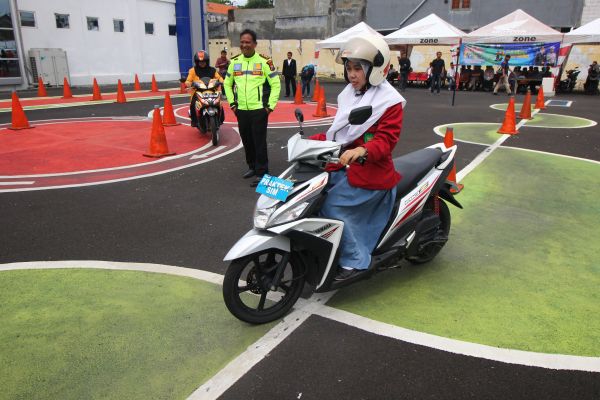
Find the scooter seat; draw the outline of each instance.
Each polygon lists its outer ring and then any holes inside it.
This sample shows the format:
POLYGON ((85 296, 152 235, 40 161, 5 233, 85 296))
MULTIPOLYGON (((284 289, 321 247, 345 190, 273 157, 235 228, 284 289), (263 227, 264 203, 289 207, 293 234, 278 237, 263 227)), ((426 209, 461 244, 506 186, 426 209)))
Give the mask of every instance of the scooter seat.
POLYGON ((425 148, 394 159, 393 160, 395 169, 399 172, 402 177, 397 186, 397 192, 396 199, 403 197, 406 193, 415 187, 415 186, 438 162, 443 153, 440 149, 425 148))

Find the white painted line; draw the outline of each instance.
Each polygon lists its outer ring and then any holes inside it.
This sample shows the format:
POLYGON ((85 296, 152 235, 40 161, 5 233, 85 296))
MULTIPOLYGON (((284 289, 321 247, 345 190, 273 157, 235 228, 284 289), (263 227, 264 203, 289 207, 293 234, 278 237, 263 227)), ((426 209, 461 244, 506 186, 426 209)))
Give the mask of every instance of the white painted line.
POLYGON ((294 311, 286 316, 283 320, 274 327, 264 336, 252 345, 243 353, 233 360, 224 368, 189 396, 187 400, 201 400, 216 399, 249 371, 253 367, 272 352, 277 346, 307 319, 313 314, 317 313, 332 296, 335 292, 320 294, 315 294, 307 301, 299 301, 294 311))
POLYGON ((14 181, 10 182, 0 182, 0 186, 4 186, 19 185, 30 185, 35 183, 35 181, 14 181))
POLYGON ((209 156, 209 155, 222 150, 223 149, 227 147, 228 146, 221 145, 223 146, 219 146, 211 150, 201 154, 195 155, 189 158, 192 159, 205 158, 209 156))
MULTIPOLYGON (((471 172, 480 164, 495 150, 503 144, 511 135, 507 134, 502 134, 500 138, 493 144, 485 149, 479 154, 464 168, 457 172, 456 177, 458 182, 462 181, 467 175, 471 172)), ((517 130, 530 120, 522 119, 516 126, 517 130)), ((533 116, 539 112, 539 109, 535 109, 531 115, 533 116)))
MULTIPOLYGON (((448 352, 507 363, 554 369, 600 372, 600 357, 590 357, 539 353, 499 348, 447 338, 420 332, 373 320, 324 305, 337 291, 314 295, 308 300, 299 299, 293 312, 287 315, 281 322, 213 377, 194 392, 189 399, 214 399, 225 391, 268 354, 311 315, 314 314, 379 335, 448 352)), ((222 286, 224 276, 202 270, 158 264, 82 260, 69 260, 67 261, 40 261, 0 264, 0 271, 46 269, 84 268, 161 273, 193 278, 222 286)))
POLYGON ((573 370, 595 372, 600 372, 600 357, 588 357, 539 353, 499 348, 451 339, 407 329, 373 320, 341 310, 326 306, 322 306, 313 311, 317 315, 376 334, 452 353, 507 363, 560 370, 573 370))
POLYGON ((22 262, 0 264, 0 271, 43 269, 71 269, 75 268, 92 269, 127 270, 134 271, 160 273, 188 277, 219 285, 222 285, 223 279, 222 275, 217 274, 202 270, 187 268, 158 264, 140 263, 101 261, 79 260, 69 260, 65 261, 44 261, 22 262))

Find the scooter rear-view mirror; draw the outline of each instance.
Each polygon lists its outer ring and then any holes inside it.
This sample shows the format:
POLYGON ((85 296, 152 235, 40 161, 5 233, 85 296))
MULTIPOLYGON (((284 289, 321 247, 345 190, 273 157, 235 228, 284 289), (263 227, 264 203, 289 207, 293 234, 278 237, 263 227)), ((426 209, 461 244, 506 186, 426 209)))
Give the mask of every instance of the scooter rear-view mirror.
POLYGON ((372 106, 368 105, 370 106, 365 106, 356 108, 351 111, 348 120, 351 125, 360 125, 364 123, 371 117, 372 113, 372 106))

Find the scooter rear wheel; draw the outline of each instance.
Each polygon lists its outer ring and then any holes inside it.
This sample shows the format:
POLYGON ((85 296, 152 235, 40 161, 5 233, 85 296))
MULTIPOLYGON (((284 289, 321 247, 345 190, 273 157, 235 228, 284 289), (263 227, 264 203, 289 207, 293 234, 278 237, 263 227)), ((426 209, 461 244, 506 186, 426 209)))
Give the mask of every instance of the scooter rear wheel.
POLYGON ((270 322, 283 317, 295 303, 301 294, 304 284, 304 269, 298 260, 293 257, 288 258, 286 252, 276 249, 269 249, 232 261, 226 272, 223 283, 223 295, 226 306, 233 315, 243 321, 254 324, 260 324, 270 322), (277 270, 281 263, 285 263, 279 283, 274 289, 272 285, 277 270))

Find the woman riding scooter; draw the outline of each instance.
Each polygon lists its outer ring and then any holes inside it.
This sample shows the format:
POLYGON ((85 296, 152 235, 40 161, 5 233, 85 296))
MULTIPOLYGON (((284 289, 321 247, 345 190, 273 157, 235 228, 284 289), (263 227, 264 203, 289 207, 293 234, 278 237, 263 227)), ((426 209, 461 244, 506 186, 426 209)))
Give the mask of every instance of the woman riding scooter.
MULTIPOLYGON (((201 79, 207 77, 211 79, 218 79, 222 84, 223 79, 214 67, 210 66, 208 53, 204 50, 200 50, 194 54, 194 67, 190 68, 185 83, 188 88, 192 87, 194 82, 200 82, 201 79)), ((195 89, 191 94, 190 110, 191 126, 193 127, 197 127, 199 122, 197 118, 195 107, 196 95, 195 97, 195 89)), ((221 115, 221 122, 222 122, 224 114, 222 106, 220 111, 221 115)), ((220 92, 221 88, 219 87, 218 91, 220 92)), ((207 130, 205 126, 203 130, 207 130)))
POLYGON ((327 132, 311 136, 316 140, 336 140, 344 145, 338 164, 328 164, 327 169, 330 173, 327 197, 321 211, 322 216, 342 220, 344 224, 340 250, 339 267, 335 280, 340 281, 350 279, 367 270, 371 261, 371 254, 388 221, 394 205, 397 184, 401 178, 392 161, 392 151, 399 139, 405 100, 386 80, 390 59, 389 47, 383 39, 372 35, 351 38, 340 50, 336 62, 344 65, 344 77, 348 84, 338 97, 338 110, 333 123, 327 132), (373 110, 371 117, 364 124, 346 126, 350 110, 365 105, 371 105, 373 110))

